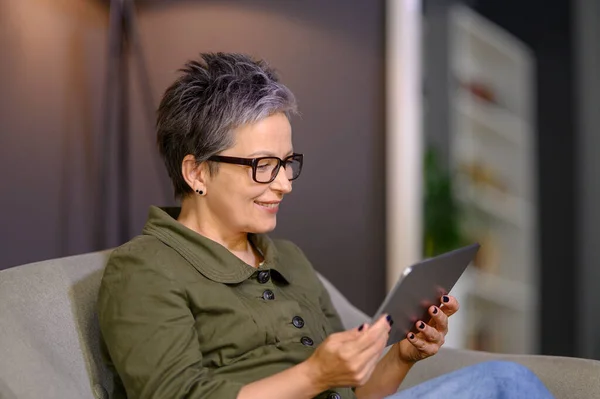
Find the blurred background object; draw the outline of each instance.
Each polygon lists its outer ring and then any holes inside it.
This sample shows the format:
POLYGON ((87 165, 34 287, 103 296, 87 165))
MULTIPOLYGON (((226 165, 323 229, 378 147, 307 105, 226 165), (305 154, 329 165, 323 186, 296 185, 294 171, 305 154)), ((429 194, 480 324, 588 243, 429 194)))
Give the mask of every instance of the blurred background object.
POLYGON ((461 227, 470 240, 481 242, 483 250, 466 277, 463 285, 467 287, 462 299, 465 320, 463 337, 466 342, 463 346, 475 349, 506 353, 537 353, 539 310, 537 302, 539 272, 538 257, 536 178, 536 130, 533 111, 535 107, 535 60, 532 51, 519 40, 490 21, 462 5, 455 5, 450 10, 449 18, 450 128, 450 166, 455 184, 454 192, 462 207, 461 227))
MULTIPOLYGON (((580 273, 585 267, 578 259, 582 250, 578 240, 580 228, 577 218, 583 211, 577 206, 580 191, 575 183, 582 175, 578 166, 576 146, 578 134, 575 113, 575 80, 584 78, 584 74, 574 75, 574 47, 582 38, 574 36, 575 28, 581 22, 573 17, 583 9, 596 7, 589 1, 573 2, 556 0, 545 2, 535 0, 494 2, 477 1, 451 2, 425 0, 424 81, 425 108, 429 116, 424 118, 426 140, 435 147, 451 175, 461 215, 461 229, 468 239, 479 239, 485 249, 470 272, 455 289, 465 302, 460 323, 455 323, 449 340, 451 345, 502 351, 520 351, 560 355, 598 357, 597 342, 583 351, 577 348, 581 341, 564 338, 598 331, 598 326, 581 316, 580 273)), ((600 298, 587 289, 589 302, 597 304, 600 298)), ((587 23, 586 35, 595 36, 587 23)))
MULTIPOLYGON (((430 2, 430 11, 441 13, 445 19, 445 33, 429 37, 428 46, 444 46, 446 50, 442 69, 425 75, 425 86, 429 88, 428 82, 436 79, 435 73, 445 74, 433 91, 426 90, 424 102, 430 104, 430 97, 440 95, 447 100, 437 107, 443 107, 448 123, 444 128, 444 147, 429 144, 425 160, 425 226, 424 256, 432 256, 475 241, 483 244, 476 260, 453 291, 461 303, 463 311, 448 338, 450 346, 506 353, 537 353, 539 310, 537 303, 539 284, 536 190, 536 134, 533 111, 535 107, 535 64, 532 50, 506 31, 463 4, 443 4, 430 2), (446 162, 440 161, 440 153, 447 153, 446 162)), ((440 109, 427 107, 426 128, 431 127, 440 109)))
MULTIPOLYGON (((101 160, 99 182, 101 187, 99 205, 97 212, 97 236, 96 243, 101 247, 108 247, 111 242, 126 242, 130 237, 130 202, 132 181, 129 165, 129 146, 131 141, 129 123, 131 104, 130 88, 132 84, 130 77, 131 62, 136 69, 137 87, 140 93, 139 99, 148 123, 153 126, 158 102, 154 100, 151 82, 146 65, 144 53, 139 36, 135 3, 142 3, 131 0, 108 0, 109 11, 107 69, 104 106, 104 127, 101 148, 101 160), (117 226, 112 239, 107 234, 108 207, 109 199, 115 200, 117 210, 117 226), (112 165, 121 173, 110 175, 112 165), (116 154, 112 159, 110 154, 116 154)), ((152 129, 147 129, 146 139, 150 153, 155 150, 156 136, 152 129)), ((155 172, 158 176, 164 167, 158 153, 152 157, 155 172)), ((166 182, 159 182, 158 185, 164 187, 164 202, 172 197, 170 185, 166 182)))
POLYGON ((438 151, 433 147, 429 146, 426 150, 424 157, 424 215, 423 228, 424 232, 423 243, 423 256, 432 257, 468 244, 460 225, 460 209, 455 198, 453 187, 453 180, 447 168, 440 163, 438 151))
MULTIPOLYGON (((135 25, 106 0, 0 0, 0 88, 0 175, 3 181, 0 268, 116 246, 141 231, 149 204, 173 205, 168 182, 153 144, 154 124, 152 109, 183 63, 204 51, 242 51, 270 61, 298 98, 302 116, 293 120, 295 147, 306 154, 306 170, 282 208, 275 236, 289 238, 302 247, 317 268, 362 310, 372 314, 403 268, 419 257, 434 255, 475 239, 483 244, 481 253, 456 289, 464 308, 455 318, 448 345, 496 351, 590 357, 600 359, 600 321, 591 316, 600 308, 600 227, 598 163, 599 129, 600 4, 594 0, 506 0, 501 2, 428 0, 334 0, 330 1, 204 0, 135 2, 135 25), (344 154, 337 162, 329 162, 335 154, 344 154)), ((113 0, 113 5, 127 6, 128 0, 113 0)))

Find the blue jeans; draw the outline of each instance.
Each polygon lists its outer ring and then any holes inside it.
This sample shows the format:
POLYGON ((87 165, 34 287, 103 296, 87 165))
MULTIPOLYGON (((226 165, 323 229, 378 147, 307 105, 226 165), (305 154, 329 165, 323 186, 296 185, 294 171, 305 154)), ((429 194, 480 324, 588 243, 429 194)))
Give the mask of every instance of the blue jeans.
POLYGON ((553 398, 552 395, 534 373, 527 368, 519 364, 506 361, 489 361, 467 367, 438 377, 388 397, 387 399, 452 399, 456 398, 465 399, 542 399, 553 398))

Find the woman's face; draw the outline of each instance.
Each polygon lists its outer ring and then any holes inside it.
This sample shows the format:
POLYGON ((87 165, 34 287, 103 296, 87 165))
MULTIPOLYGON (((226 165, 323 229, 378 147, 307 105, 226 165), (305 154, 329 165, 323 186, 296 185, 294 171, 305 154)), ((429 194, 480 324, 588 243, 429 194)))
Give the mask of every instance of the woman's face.
MULTIPOLYGON (((213 221, 220 224, 219 229, 226 229, 233 233, 265 233, 273 230, 276 225, 276 216, 279 205, 285 194, 291 193, 292 187, 291 183, 287 178, 282 166, 275 180, 267 184, 256 183, 252 178, 252 168, 248 166, 232 164, 220 163, 218 173, 208 178, 205 199, 213 221)), ((246 158, 254 158, 264 156, 274 156, 283 159, 293 152, 290 123, 284 114, 278 113, 264 119, 254 124, 241 126, 235 130, 235 145, 219 155, 246 158)))

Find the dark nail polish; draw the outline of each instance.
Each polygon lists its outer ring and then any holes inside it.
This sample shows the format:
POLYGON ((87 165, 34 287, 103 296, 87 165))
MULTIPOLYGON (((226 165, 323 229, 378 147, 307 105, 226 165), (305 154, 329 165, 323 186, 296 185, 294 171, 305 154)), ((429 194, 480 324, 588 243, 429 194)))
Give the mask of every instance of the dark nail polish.
POLYGON ((411 333, 409 337, 409 339, 414 339, 414 334, 411 333))
POLYGON ((437 315, 438 309, 436 306, 433 311, 434 316, 436 313, 437 315))
POLYGON ((422 321, 419 326, 419 329, 424 329, 425 325, 422 321))
POLYGON ((392 319, 389 323, 390 327, 393 326, 394 322, 392 319))
POLYGON ((362 324, 362 325, 358 327, 358 331, 362 331, 364 327, 364 324, 362 324))
POLYGON ((444 295, 443 298, 443 302, 448 303, 450 299, 449 298, 448 296, 444 295))
POLYGON ((392 316, 391 315, 387 315, 386 318, 387 321, 390 322, 392 318, 392 316))

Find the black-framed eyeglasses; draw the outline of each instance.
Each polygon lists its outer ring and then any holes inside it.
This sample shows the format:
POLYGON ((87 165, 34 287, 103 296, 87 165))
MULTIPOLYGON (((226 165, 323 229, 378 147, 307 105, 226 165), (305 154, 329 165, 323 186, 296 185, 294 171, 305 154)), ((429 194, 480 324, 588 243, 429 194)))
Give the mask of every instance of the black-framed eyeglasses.
POLYGON ((274 181, 279 172, 281 166, 283 166, 287 177, 290 181, 297 179, 301 173, 303 162, 303 154, 294 153, 284 159, 273 157, 243 158, 215 155, 208 158, 209 161, 250 166, 252 167, 252 177, 255 182, 267 184, 274 181))

